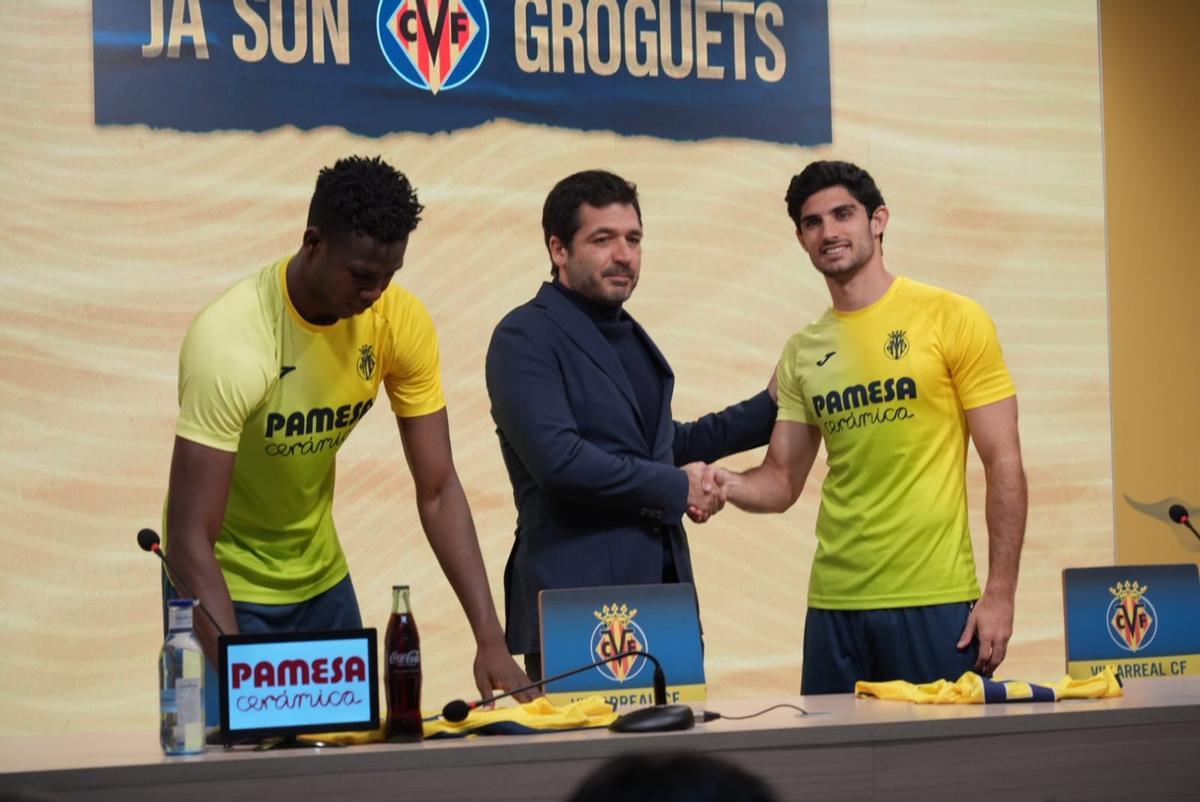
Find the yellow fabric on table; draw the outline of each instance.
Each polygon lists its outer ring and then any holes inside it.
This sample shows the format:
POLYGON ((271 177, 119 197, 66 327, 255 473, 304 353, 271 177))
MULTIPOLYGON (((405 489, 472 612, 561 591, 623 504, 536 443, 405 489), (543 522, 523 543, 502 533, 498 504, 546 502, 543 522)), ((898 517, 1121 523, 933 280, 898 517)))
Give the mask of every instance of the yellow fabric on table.
POLYGON ((607 727, 617 716, 612 706, 600 696, 593 696, 564 706, 556 706, 544 697, 513 707, 473 710, 463 722, 453 723, 441 718, 424 723, 425 738, 462 736, 472 734, 528 734, 544 731, 557 731, 574 729, 607 727))
POLYGON ((1010 702, 1056 701, 1066 699, 1088 699, 1118 697, 1124 695, 1119 679, 1113 667, 1106 667, 1101 673, 1086 679, 1077 679, 1067 676, 1055 684, 1041 685, 1017 681, 997 681, 984 678, 973 672, 965 672, 955 683, 942 679, 931 683, 915 684, 900 680, 884 682, 855 682, 855 694, 863 697, 897 701, 908 701, 920 704, 976 704, 1010 702))
POLYGON ((323 744, 332 744, 340 746, 346 746, 386 742, 386 727, 382 725, 375 730, 363 731, 348 731, 306 734, 297 736, 297 741, 316 746, 323 744))
MULTIPOLYGON (((461 737, 476 734, 496 735, 511 734, 531 734, 539 732, 606 727, 618 716, 611 705, 599 696, 593 696, 565 706, 555 706, 543 696, 519 706, 472 710, 464 721, 455 723, 439 718, 424 722, 424 738, 461 737)), ((317 733, 298 736, 298 740, 305 743, 319 742, 346 745, 386 742, 385 726, 376 730, 317 733)))

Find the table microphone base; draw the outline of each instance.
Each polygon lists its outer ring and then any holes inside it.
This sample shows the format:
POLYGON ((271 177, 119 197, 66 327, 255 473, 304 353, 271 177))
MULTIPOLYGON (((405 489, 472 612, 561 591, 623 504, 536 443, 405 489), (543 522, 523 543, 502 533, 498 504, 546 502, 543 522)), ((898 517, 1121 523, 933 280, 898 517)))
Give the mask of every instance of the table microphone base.
POLYGON ((688 705, 673 704, 648 707, 632 711, 618 717, 609 727, 610 731, 628 733, 641 733, 673 731, 690 729, 695 725, 693 710, 688 705))

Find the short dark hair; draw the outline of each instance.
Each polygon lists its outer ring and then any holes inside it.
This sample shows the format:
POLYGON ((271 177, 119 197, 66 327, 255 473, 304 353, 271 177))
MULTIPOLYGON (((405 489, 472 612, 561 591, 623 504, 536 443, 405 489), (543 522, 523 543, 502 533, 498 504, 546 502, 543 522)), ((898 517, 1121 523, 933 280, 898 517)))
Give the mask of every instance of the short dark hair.
POLYGON ((815 193, 834 186, 843 186, 860 203, 865 207, 869 218, 881 206, 885 204, 884 199, 870 174, 854 164, 841 161, 817 161, 811 163, 799 174, 792 178, 785 197, 788 213, 796 227, 800 227, 801 210, 805 202, 815 193))
POLYGON ((569 798, 567 802, 631 802, 643 800, 657 800, 661 802, 774 802, 776 795, 765 782, 736 764, 709 755, 680 753, 676 754, 631 754, 618 757, 602 765, 587 776, 569 798))
MULTIPOLYGON (((634 206, 641 224, 641 214, 636 185, 611 172, 600 170, 588 170, 575 173, 559 181, 548 194, 543 207, 542 222, 544 241, 548 251, 551 237, 556 237, 568 246, 580 227, 578 209, 584 204, 599 208, 616 203, 634 206)), ((551 261, 551 275, 557 275, 558 269, 551 261)))
POLYGON ((377 156, 373 158, 352 156, 338 160, 332 167, 325 167, 319 173, 309 209, 307 225, 318 228, 326 237, 348 234, 362 234, 387 245, 406 239, 419 223, 423 209, 408 178, 377 156))

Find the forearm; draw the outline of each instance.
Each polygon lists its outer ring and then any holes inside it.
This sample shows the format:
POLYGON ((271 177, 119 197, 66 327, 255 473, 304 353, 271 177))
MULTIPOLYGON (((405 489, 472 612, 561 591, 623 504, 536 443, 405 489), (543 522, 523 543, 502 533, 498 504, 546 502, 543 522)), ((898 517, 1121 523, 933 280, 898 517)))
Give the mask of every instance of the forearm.
MULTIPOLYGON (((178 573, 183 585, 190 589, 206 610, 227 634, 237 634, 238 626, 228 587, 211 547, 204 535, 198 537, 172 537, 168 547, 168 557, 178 573)), ((193 616, 194 630, 206 657, 213 666, 218 665, 217 639, 220 633, 215 629, 205 614, 197 610, 193 616)), ((176 589, 183 598, 189 595, 176 583, 176 589)))
POLYGON ((777 405, 765 390, 748 399, 690 423, 675 422, 674 456, 677 466, 696 461, 711 463, 730 455, 765 445, 770 439, 776 419, 777 405))
POLYGON ((779 513, 788 510, 798 497, 803 486, 803 482, 796 488, 785 473, 765 464, 740 473, 731 473, 726 485, 727 501, 745 511, 755 513, 779 513))
POLYGON ((428 540, 438 562, 451 585, 463 609, 478 645, 503 643, 503 633, 493 601, 469 505, 460 482, 455 474, 435 492, 431 492, 417 499, 419 516, 428 540))
POLYGON ((644 510, 654 510, 659 523, 677 524, 684 514, 689 487, 687 475, 680 468, 648 459, 611 453, 589 442, 576 432, 560 430, 554 434, 546 434, 552 427, 539 421, 500 416, 499 421, 503 438, 534 482, 546 493, 571 503, 626 511, 636 516, 644 510), (540 429, 541 436, 533 435, 540 429))
POLYGON ((1010 598, 1015 595, 1026 522, 1028 500, 1026 479, 1019 454, 986 467, 986 517, 989 545, 986 593, 1003 593, 1010 598))

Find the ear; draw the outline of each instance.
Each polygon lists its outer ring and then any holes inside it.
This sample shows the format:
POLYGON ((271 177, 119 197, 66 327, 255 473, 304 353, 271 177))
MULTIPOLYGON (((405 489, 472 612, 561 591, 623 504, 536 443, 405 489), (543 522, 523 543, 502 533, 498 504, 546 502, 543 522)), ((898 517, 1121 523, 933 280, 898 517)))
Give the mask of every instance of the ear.
POLYGON ((310 226, 305 229, 302 239, 302 248, 313 251, 320 247, 324 242, 322 235, 316 227, 310 226))
POLYGON ((800 245, 802 249, 807 255, 809 252, 809 248, 805 241, 802 231, 800 227, 796 227, 795 232, 796 238, 800 245))
POLYGON ((567 245, 559 238, 555 235, 551 235, 548 242, 548 249, 553 263, 561 272, 568 260, 569 256, 569 250, 567 245))
POLYGON ((889 218, 889 212, 886 206, 881 205, 873 213, 871 219, 871 229, 873 237, 878 238, 882 236, 887 226, 889 218))

